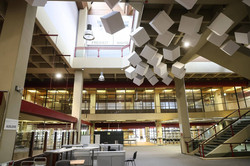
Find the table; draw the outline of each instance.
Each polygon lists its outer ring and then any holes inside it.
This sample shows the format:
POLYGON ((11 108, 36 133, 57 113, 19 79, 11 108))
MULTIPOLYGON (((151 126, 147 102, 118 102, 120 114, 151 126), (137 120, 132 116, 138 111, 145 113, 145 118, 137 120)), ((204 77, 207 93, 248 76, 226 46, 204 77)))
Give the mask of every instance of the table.
POLYGON ((70 160, 70 165, 83 165, 85 161, 86 160, 70 160))
MULTIPOLYGON (((52 165, 55 165, 55 163, 58 159, 59 158, 58 155, 63 153, 66 152, 71 152, 71 157, 72 155, 72 151, 76 149, 74 148, 63 148, 59 149, 53 150, 48 150, 44 152, 47 153, 52 154, 53 158, 52 156, 52 165)), ((67 157, 69 155, 66 155, 66 159, 67 157)))
POLYGON ((71 144, 67 145, 62 145, 63 148, 67 148, 78 147, 84 147, 86 145, 80 144, 71 144))
POLYGON ((128 140, 124 140, 124 142, 127 141, 131 146, 131 142, 135 142, 136 144, 136 139, 126 139, 128 140))
POLYGON ((73 147, 72 149, 76 150, 77 149, 85 150, 90 151, 91 149, 92 153, 92 157, 91 158, 92 162, 91 166, 93 166, 94 156, 94 150, 99 149, 99 147, 96 147, 88 146, 86 147, 73 147))

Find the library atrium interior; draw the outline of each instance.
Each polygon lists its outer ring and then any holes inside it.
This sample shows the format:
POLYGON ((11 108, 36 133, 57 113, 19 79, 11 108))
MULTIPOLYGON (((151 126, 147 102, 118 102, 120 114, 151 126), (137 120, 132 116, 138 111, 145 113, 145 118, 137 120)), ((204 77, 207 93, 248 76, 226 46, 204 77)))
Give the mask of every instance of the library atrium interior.
POLYGON ((185 165, 239 165, 244 166, 250 163, 250 38, 250 0, 91 0, 0 0, 0 166, 38 165, 43 166, 77 165, 98 166, 116 166, 135 165, 139 166, 185 165))

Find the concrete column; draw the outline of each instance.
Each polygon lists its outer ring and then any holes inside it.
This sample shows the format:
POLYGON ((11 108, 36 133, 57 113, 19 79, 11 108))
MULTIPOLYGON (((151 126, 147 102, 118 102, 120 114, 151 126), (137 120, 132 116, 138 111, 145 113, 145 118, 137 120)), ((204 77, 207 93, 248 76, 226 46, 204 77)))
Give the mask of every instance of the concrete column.
POLYGON ((145 130, 146 142, 150 142, 150 138, 149 127, 145 127, 145 130))
POLYGON ((154 123, 156 123, 156 130, 157 134, 156 132, 157 138, 157 145, 163 145, 162 130, 162 126, 161 121, 158 120, 154 123))
POLYGON ((91 126, 90 130, 91 144, 95 143, 94 142, 94 134, 95 126, 95 122, 92 122, 93 125, 91 126))
POLYGON ((155 113, 161 113, 160 102, 160 94, 159 96, 160 92, 157 90, 155 90, 154 100, 155 106, 155 113))
POLYGON ((184 79, 180 79, 176 78, 174 79, 175 83, 176 95, 178 111, 179 125, 181 137, 180 140, 181 148, 181 152, 183 153, 187 153, 187 149, 185 141, 186 142, 187 142, 191 140, 190 127, 189 119, 187 102, 185 90, 185 86, 184 79))
MULTIPOLYGON (((81 133, 81 119, 82 111, 81 113, 82 100, 83 82, 83 71, 81 70, 77 70, 79 71, 75 71, 74 83, 73 98, 72 112, 72 116, 76 117, 78 121, 77 122, 75 126, 75 129, 79 132, 77 133, 81 133)), ((80 142, 80 134, 78 134, 77 142, 80 142)))
MULTIPOLYGON (((27 67, 32 38, 35 21, 36 12, 37 8, 29 5, 23 0, 12 0, 8 2, 8 7, 5 18, 0 39, 0 79, 1 77, 0 85, 0 89, 3 90, 9 91, 9 99, 7 105, 6 114, 5 118, 17 120, 19 119, 20 107, 22 99, 22 93, 15 91, 16 86, 23 88, 24 86, 25 78, 27 67)), ((0 140, 0 163, 8 161, 12 159, 12 156, 15 142, 16 132, 15 130, 3 130, 1 139, 0 140)), ((4 118, 2 125, 4 124, 5 120, 4 118)))
POLYGON ((96 110, 96 94, 95 93, 91 93, 90 96, 90 114, 95 114, 96 110))
MULTIPOLYGON (((79 10, 78 17, 78 29, 77 36, 76 47, 82 47, 86 46, 86 41, 87 40, 83 39, 83 36, 85 32, 87 26, 87 22, 88 8, 86 7, 83 9, 79 10)), ((84 56, 85 54, 85 50, 79 49, 77 50, 76 51, 76 56, 84 56)))

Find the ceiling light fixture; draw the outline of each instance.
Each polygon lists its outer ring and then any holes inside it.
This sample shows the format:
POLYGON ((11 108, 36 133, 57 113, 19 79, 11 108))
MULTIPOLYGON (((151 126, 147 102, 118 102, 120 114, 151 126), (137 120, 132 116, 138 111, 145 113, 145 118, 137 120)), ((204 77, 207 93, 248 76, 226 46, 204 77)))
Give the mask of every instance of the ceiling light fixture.
POLYGON ((84 34, 83 38, 86 40, 93 40, 96 38, 93 36, 92 25, 91 24, 87 24, 87 28, 84 34))
POLYGON ((191 45, 190 44, 189 42, 184 42, 184 47, 187 48, 191 45))
POLYGON ((98 79, 100 81, 105 81, 105 79, 102 71, 98 79))
POLYGON ((56 78, 60 79, 61 77, 62 79, 62 74, 61 73, 57 73, 56 76, 56 78))

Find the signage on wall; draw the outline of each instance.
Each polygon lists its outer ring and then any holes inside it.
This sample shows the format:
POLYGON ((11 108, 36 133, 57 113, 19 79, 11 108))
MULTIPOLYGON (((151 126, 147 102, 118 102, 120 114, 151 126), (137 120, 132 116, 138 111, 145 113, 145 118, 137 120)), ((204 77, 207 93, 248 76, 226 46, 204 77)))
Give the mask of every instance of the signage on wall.
POLYGON ((6 118, 4 128, 4 130, 17 130, 18 126, 18 120, 14 119, 10 119, 6 118))

